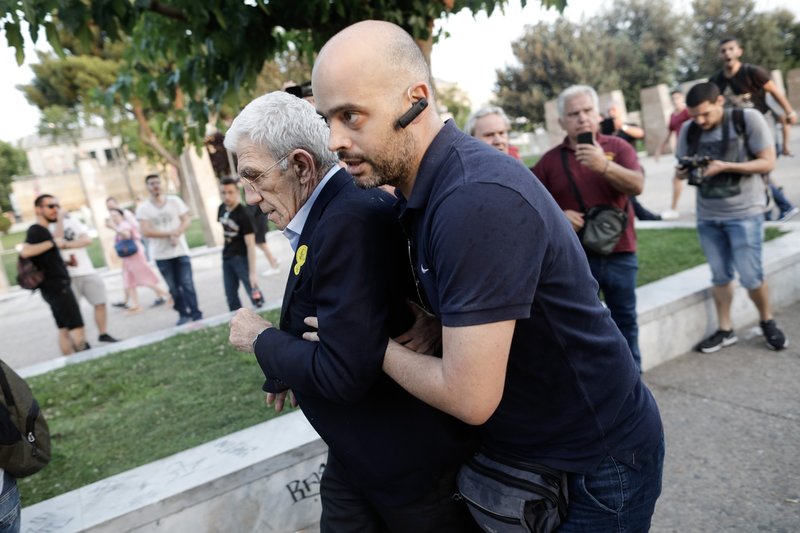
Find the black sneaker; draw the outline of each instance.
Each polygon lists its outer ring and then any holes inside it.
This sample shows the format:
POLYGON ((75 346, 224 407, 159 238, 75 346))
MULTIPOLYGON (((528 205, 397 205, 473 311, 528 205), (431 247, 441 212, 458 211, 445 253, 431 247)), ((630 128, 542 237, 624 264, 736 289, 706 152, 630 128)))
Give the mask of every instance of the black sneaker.
POLYGON ((704 353, 712 353, 717 351, 724 347, 730 346, 738 341, 738 339, 732 330, 725 331, 720 329, 706 339, 696 345, 695 350, 704 353))
POLYGON ((98 340, 98 341, 103 342, 111 343, 116 342, 118 342, 118 339, 113 338, 113 337, 106 333, 99 335, 98 340))
POLYGON ((163 305, 166 303, 166 299, 162 297, 158 297, 152 304, 151 307, 155 307, 163 305))
POLYGON ((788 347, 789 343, 782 331, 776 325, 774 320, 771 319, 767 321, 761 321, 760 325, 766 341, 767 347, 772 350, 781 350, 788 347))

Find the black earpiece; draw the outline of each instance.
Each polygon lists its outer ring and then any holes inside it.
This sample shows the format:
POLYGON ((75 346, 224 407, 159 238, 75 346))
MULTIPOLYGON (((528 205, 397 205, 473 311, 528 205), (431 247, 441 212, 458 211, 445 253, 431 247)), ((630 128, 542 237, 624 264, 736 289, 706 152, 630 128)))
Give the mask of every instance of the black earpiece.
POLYGON ((424 98, 421 98, 412 105, 410 109, 401 116, 397 121, 395 126, 399 129, 405 129, 413 120, 417 118, 428 105, 428 101, 424 98))

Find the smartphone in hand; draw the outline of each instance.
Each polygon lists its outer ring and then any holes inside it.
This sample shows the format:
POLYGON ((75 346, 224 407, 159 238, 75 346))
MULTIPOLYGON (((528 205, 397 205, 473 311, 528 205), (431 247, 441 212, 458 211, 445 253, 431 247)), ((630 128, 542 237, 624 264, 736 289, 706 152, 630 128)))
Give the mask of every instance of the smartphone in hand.
POLYGON ((577 135, 577 144, 594 144, 594 136, 592 132, 582 132, 577 135))

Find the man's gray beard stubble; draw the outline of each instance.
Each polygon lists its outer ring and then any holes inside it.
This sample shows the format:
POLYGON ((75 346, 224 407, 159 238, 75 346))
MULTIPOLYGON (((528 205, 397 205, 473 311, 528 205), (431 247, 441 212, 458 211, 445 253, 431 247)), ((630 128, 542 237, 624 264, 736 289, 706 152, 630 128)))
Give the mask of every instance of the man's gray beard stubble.
MULTIPOLYGON (((402 129, 398 136, 399 149, 392 158, 370 158, 368 162, 372 168, 372 174, 355 178, 355 182, 360 188, 367 189, 386 185, 397 187, 411 178, 412 171, 411 166, 416 144, 412 134, 402 129)), ((392 145, 391 138, 382 144, 387 147, 392 145)))

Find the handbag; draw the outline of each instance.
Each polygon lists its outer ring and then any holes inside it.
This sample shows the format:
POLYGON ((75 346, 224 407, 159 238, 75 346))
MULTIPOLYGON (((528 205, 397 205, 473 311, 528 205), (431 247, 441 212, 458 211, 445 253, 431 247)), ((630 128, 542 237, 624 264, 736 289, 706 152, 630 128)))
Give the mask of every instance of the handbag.
POLYGON ((566 149, 561 149, 562 164, 573 192, 584 215, 584 225, 578 233, 579 240, 585 249, 594 253, 602 255, 608 255, 613 251, 627 228, 628 222, 628 198, 623 209, 608 205, 597 205, 587 210, 568 166, 566 149))
POLYGON ((36 290, 44 282, 44 274, 34 263, 30 258, 24 258, 18 255, 17 268, 17 283, 22 288, 32 290, 36 290))
POLYGON ((128 257, 135 254, 138 250, 138 248, 135 239, 122 239, 118 241, 114 245, 117 255, 121 258, 128 257))
POLYGON ((460 468, 457 478, 457 484, 459 491, 475 521, 484 531, 496 533, 510 533, 523 532, 548 533, 556 529, 566 516, 568 503, 568 485, 566 473, 543 465, 524 462, 507 458, 491 457, 484 452, 477 454, 460 468))
POLYGON ((628 224, 628 216, 626 212, 614 206, 599 205, 591 208, 584 214, 584 225, 579 235, 581 242, 586 249, 601 255, 608 255, 614 250, 628 224))

